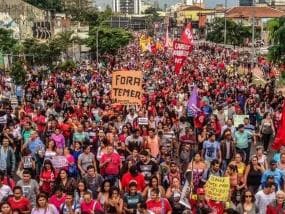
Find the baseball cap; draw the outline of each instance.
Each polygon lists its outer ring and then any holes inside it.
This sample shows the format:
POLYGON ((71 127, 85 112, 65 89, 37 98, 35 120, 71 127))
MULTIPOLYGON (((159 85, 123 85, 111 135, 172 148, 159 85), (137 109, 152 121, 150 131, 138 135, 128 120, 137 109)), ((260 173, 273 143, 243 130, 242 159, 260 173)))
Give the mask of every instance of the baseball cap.
POLYGON ((277 164, 277 161, 273 159, 271 159, 270 164, 277 164))

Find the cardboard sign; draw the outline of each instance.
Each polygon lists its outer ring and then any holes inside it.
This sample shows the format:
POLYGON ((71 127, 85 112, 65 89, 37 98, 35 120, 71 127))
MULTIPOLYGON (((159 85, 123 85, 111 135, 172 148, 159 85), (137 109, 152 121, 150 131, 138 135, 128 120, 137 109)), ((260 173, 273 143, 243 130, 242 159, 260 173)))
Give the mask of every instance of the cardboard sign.
POLYGON ((54 156, 51 160, 52 163, 54 168, 56 169, 60 169, 68 166, 68 164, 67 160, 65 156, 54 156))
POLYGON ((123 105, 141 105, 142 89, 142 82, 143 80, 141 71, 125 70, 121 71, 116 71, 112 73, 112 93, 111 95, 113 104, 114 103, 119 103, 123 105))
POLYGON ((230 188, 230 182, 229 177, 223 177, 215 176, 211 175, 206 184, 206 196, 210 199, 217 201, 224 201, 224 202, 228 201, 230 188))
POLYGON ((233 115, 234 126, 237 127, 241 124, 244 124, 244 119, 250 117, 247 115, 233 115))
POLYGON ((174 41, 173 46, 173 54, 175 66, 175 72, 178 74, 180 71, 184 63, 184 62, 188 56, 191 50, 191 46, 190 44, 186 44, 176 41, 174 41))
POLYGON ((148 118, 144 118, 140 117, 142 118, 138 118, 138 124, 141 125, 148 125, 148 118))

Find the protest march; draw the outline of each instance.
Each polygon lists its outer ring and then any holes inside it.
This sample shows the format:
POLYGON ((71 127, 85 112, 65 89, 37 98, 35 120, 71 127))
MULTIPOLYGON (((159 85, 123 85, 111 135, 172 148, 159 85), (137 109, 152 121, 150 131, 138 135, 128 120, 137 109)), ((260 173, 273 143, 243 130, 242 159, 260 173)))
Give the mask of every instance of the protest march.
POLYGON ((0 150, 0 213, 5 214, 100 214, 225 214, 280 214, 285 212, 285 113, 284 96, 276 87, 274 74, 267 78, 263 84, 255 84, 253 70, 264 66, 257 62, 253 64, 240 50, 227 48, 211 43, 193 41, 191 24, 187 24, 180 38, 174 41, 171 47, 167 39, 161 40, 166 44, 157 48, 156 41, 144 32, 134 33, 134 40, 112 58, 108 55, 103 55, 98 64, 92 61, 77 62, 76 68, 65 71, 56 68, 44 76, 40 76, 36 70, 27 68, 28 76, 26 83, 15 91, 8 81, 9 75, 3 72, 0 83, 1 91, 0 114, 1 141, 0 150))

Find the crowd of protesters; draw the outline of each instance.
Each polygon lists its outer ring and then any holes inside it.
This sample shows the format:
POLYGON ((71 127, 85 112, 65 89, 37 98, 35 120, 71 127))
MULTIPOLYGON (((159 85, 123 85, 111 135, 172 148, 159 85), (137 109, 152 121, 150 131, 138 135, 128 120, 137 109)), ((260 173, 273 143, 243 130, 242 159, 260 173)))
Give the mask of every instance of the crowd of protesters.
POLYGON ((208 44, 197 44, 179 74, 173 72, 173 62, 171 50, 157 50, 152 53, 140 51, 137 40, 114 57, 106 57, 99 64, 84 62, 78 63, 77 68, 67 71, 56 69, 42 78, 36 71, 30 71, 26 85, 16 88, 17 101, 11 102, 12 92, 10 83, 3 76, 1 82, 0 126, 1 130, 0 163, 0 213, 5 214, 17 213, 48 214, 93 214, 97 213, 118 214, 122 213, 131 214, 209 213, 270 214, 285 213, 285 146, 271 158, 270 145, 277 131, 281 120, 283 99, 282 93, 276 92, 274 80, 268 82, 264 85, 254 85, 249 62, 245 65, 239 52, 208 44), (111 98, 111 71, 121 69, 144 71, 142 106, 113 104, 111 98), (230 190, 228 202, 214 201, 205 196, 205 184, 211 175, 230 177, 230 190), (188 99, 194 86, 198 87, 198 106, 201 111, 192 116, 187 110, 188 99), (191 191, 186 195, 190 206, 180 203, 183 192, 183 186, 188 178, 191 191), (234 124, 235 115, 247 115, 240 124, 234 124))

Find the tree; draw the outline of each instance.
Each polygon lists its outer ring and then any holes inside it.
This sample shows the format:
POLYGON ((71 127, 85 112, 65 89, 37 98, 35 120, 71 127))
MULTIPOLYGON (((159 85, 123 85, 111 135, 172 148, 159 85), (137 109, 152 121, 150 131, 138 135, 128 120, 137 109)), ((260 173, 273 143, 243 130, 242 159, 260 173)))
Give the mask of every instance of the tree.
POLYGON ((51 41, 54 47, 56 46, 59 50, 65 54, 66 58, 69 58, 68 49, 74 44, 80 44, 81 42, 80 38, 76 36, 75 36, 73 31, 65 31, 56 35, 54 39, 51 41))
POLYGON ((71 7, 65 10, 68 15, 71 15, 73 21, 78 21, 83 23, 89 25, 89 27, 100 26, 105 24, 107 20, 109 20, 112 15, 112 9, 109 7, 107 7, 105 11, 101 12, 95 9, 83 10, 77 7, 71 7))
MULTIPOLYGON (((238 24, 231 20, 226 20, 227 28, 227 38, 226 43, 229 44, 236 46, 237 45, 238 46, 243 45, 245 39, 250 37, 251 35, 250 27, 243 26, 240 22, 238 24)), ((207 26, 208 30, 207 36, 206 40, 211 41, 217 43, 224 43, 224 18, 216 18, 213 23, 212 23, 207 26)))
POLYGON ((62 1, 60 0, 24 0, 28 3, 34 6, 44 10, 50 10, 54 12, 62 12, 63 10, 62 1))
POLYGON ((86 41, 87 46, 90 47, 92 52, 96 52, 96 47, 97 31, 98 29, 98 39, 99 45, 98 49, 100 54, 108 53, 113 54, 115 54, 119 48, 124 46, 128 44, 133 37, 131 33, 121 28, 117 28, 99 27, 95 27, 91 29, 89 33, 89 37, 86 41))
POLYGON ((25 83, 27 74, 25 68, 24 70, 24 66, 22 62, 18 61, 17 61, 15 62, 14 62, 11 70, 10 75, 16 85, 24 85, 25 83))
POLYGON ((3 53, 13 53, 18 44, 18 42, 17 40, 13 38, 13 32, 11 30, 7 30, 3 28, 0 28, 0 51, 3 53))
POLYGON ((271 45, 271 47, 269 49, 268 57, 271 62, 281 65, 285 65, 285 17, 282 17, 280 18, 273 19, 268 22, 267 27, 269 31, 269 38, 271 45))

